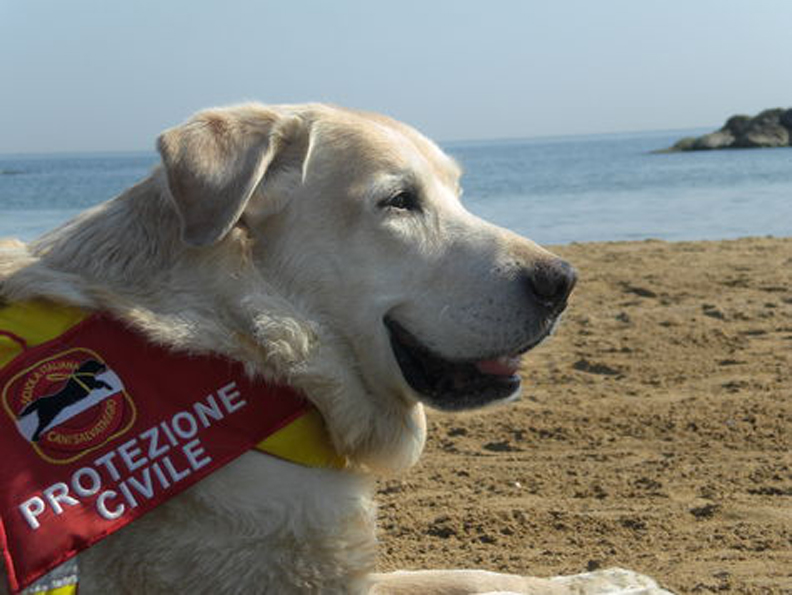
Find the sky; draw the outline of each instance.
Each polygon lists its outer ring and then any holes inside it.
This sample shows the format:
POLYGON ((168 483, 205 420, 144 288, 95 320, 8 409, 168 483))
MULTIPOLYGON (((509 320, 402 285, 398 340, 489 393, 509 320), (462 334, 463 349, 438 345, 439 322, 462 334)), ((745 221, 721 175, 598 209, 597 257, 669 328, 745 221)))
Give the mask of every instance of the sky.
POLYGON ((150 150, 159 131, 178 123, 200 108, 253 100, 268 103, 328 102, 387 114, 407 122, 440 141, 717 127, 730 115, 792 104, 792 33, 792 0, 313 0, 0 0, 0 153, 150 150))

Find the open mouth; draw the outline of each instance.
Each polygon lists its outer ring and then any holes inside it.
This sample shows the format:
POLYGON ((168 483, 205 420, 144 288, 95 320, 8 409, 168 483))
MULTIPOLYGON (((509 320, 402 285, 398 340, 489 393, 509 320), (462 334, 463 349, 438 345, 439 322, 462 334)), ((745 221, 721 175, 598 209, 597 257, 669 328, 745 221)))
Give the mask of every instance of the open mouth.
POLYGON ((514 396, 519 389, 521 381, 518 372, 521 355, 540 341, 526 347, 519 353, 504 355, 490 359, 462 361, 449 361, 434 353, 418 341, 415 336, 391 318, 386 317, 384 321, 389 331, 392 349, 406 382, 430 405, 446 410, 459 410, 480 407, 492 402, 514 396))

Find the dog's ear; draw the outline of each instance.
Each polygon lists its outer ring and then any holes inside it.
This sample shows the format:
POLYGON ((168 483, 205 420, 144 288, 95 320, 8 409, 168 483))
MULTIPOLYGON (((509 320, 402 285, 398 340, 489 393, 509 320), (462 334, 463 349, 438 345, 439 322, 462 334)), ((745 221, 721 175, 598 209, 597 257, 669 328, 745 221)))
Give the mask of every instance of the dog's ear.
POLYGON ((183 241, 191 246, 207 246, 215 243, 224 237, 237 222, 251 196, 264 177, 268 167, 300 120, 294 116, 281 114, 259 105, 247 105, 229 108, 208 110, 198 113, 183 125, 167 130, 160 135, 157 145, 165 167, 170 192, 181 220, 183 241))

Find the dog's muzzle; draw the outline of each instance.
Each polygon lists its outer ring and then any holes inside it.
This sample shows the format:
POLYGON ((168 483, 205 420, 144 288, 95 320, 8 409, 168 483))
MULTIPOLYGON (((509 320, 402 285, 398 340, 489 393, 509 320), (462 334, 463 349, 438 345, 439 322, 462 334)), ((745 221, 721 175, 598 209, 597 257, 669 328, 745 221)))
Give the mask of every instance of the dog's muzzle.
POLYGON ((521 355, 539 344, 552 330, 558 317, 566 307, 568 298, 576 283, 577 276, 573 268, 563 260, 556 258, 524 270, 518 278, 526 299, 543 321, 532 340, 511 353, 503 353, 486 359, 450 360, 431 350, 412 333, 391 316, 385 316, 384 323, 388 330, 393 353, 405 380, 422 401, 441 410, 462 410, 476 408, 498 401, 508 400, 518 396, 521 382, 518 372, 521 355))

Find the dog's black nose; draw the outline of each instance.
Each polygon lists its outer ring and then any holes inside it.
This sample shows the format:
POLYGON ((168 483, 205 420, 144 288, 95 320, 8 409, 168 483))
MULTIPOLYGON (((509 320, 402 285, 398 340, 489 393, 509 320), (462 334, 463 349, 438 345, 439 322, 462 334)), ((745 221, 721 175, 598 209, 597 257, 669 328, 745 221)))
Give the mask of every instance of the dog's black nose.
POLYGON ((577 274, 573 267, 566 261, 559 259, 540 262, 527 272, 527 277, 528 290, 531 296, 535 301, 553 311, 560 312, 566 307, 567 300, 577 281, 577 274))

